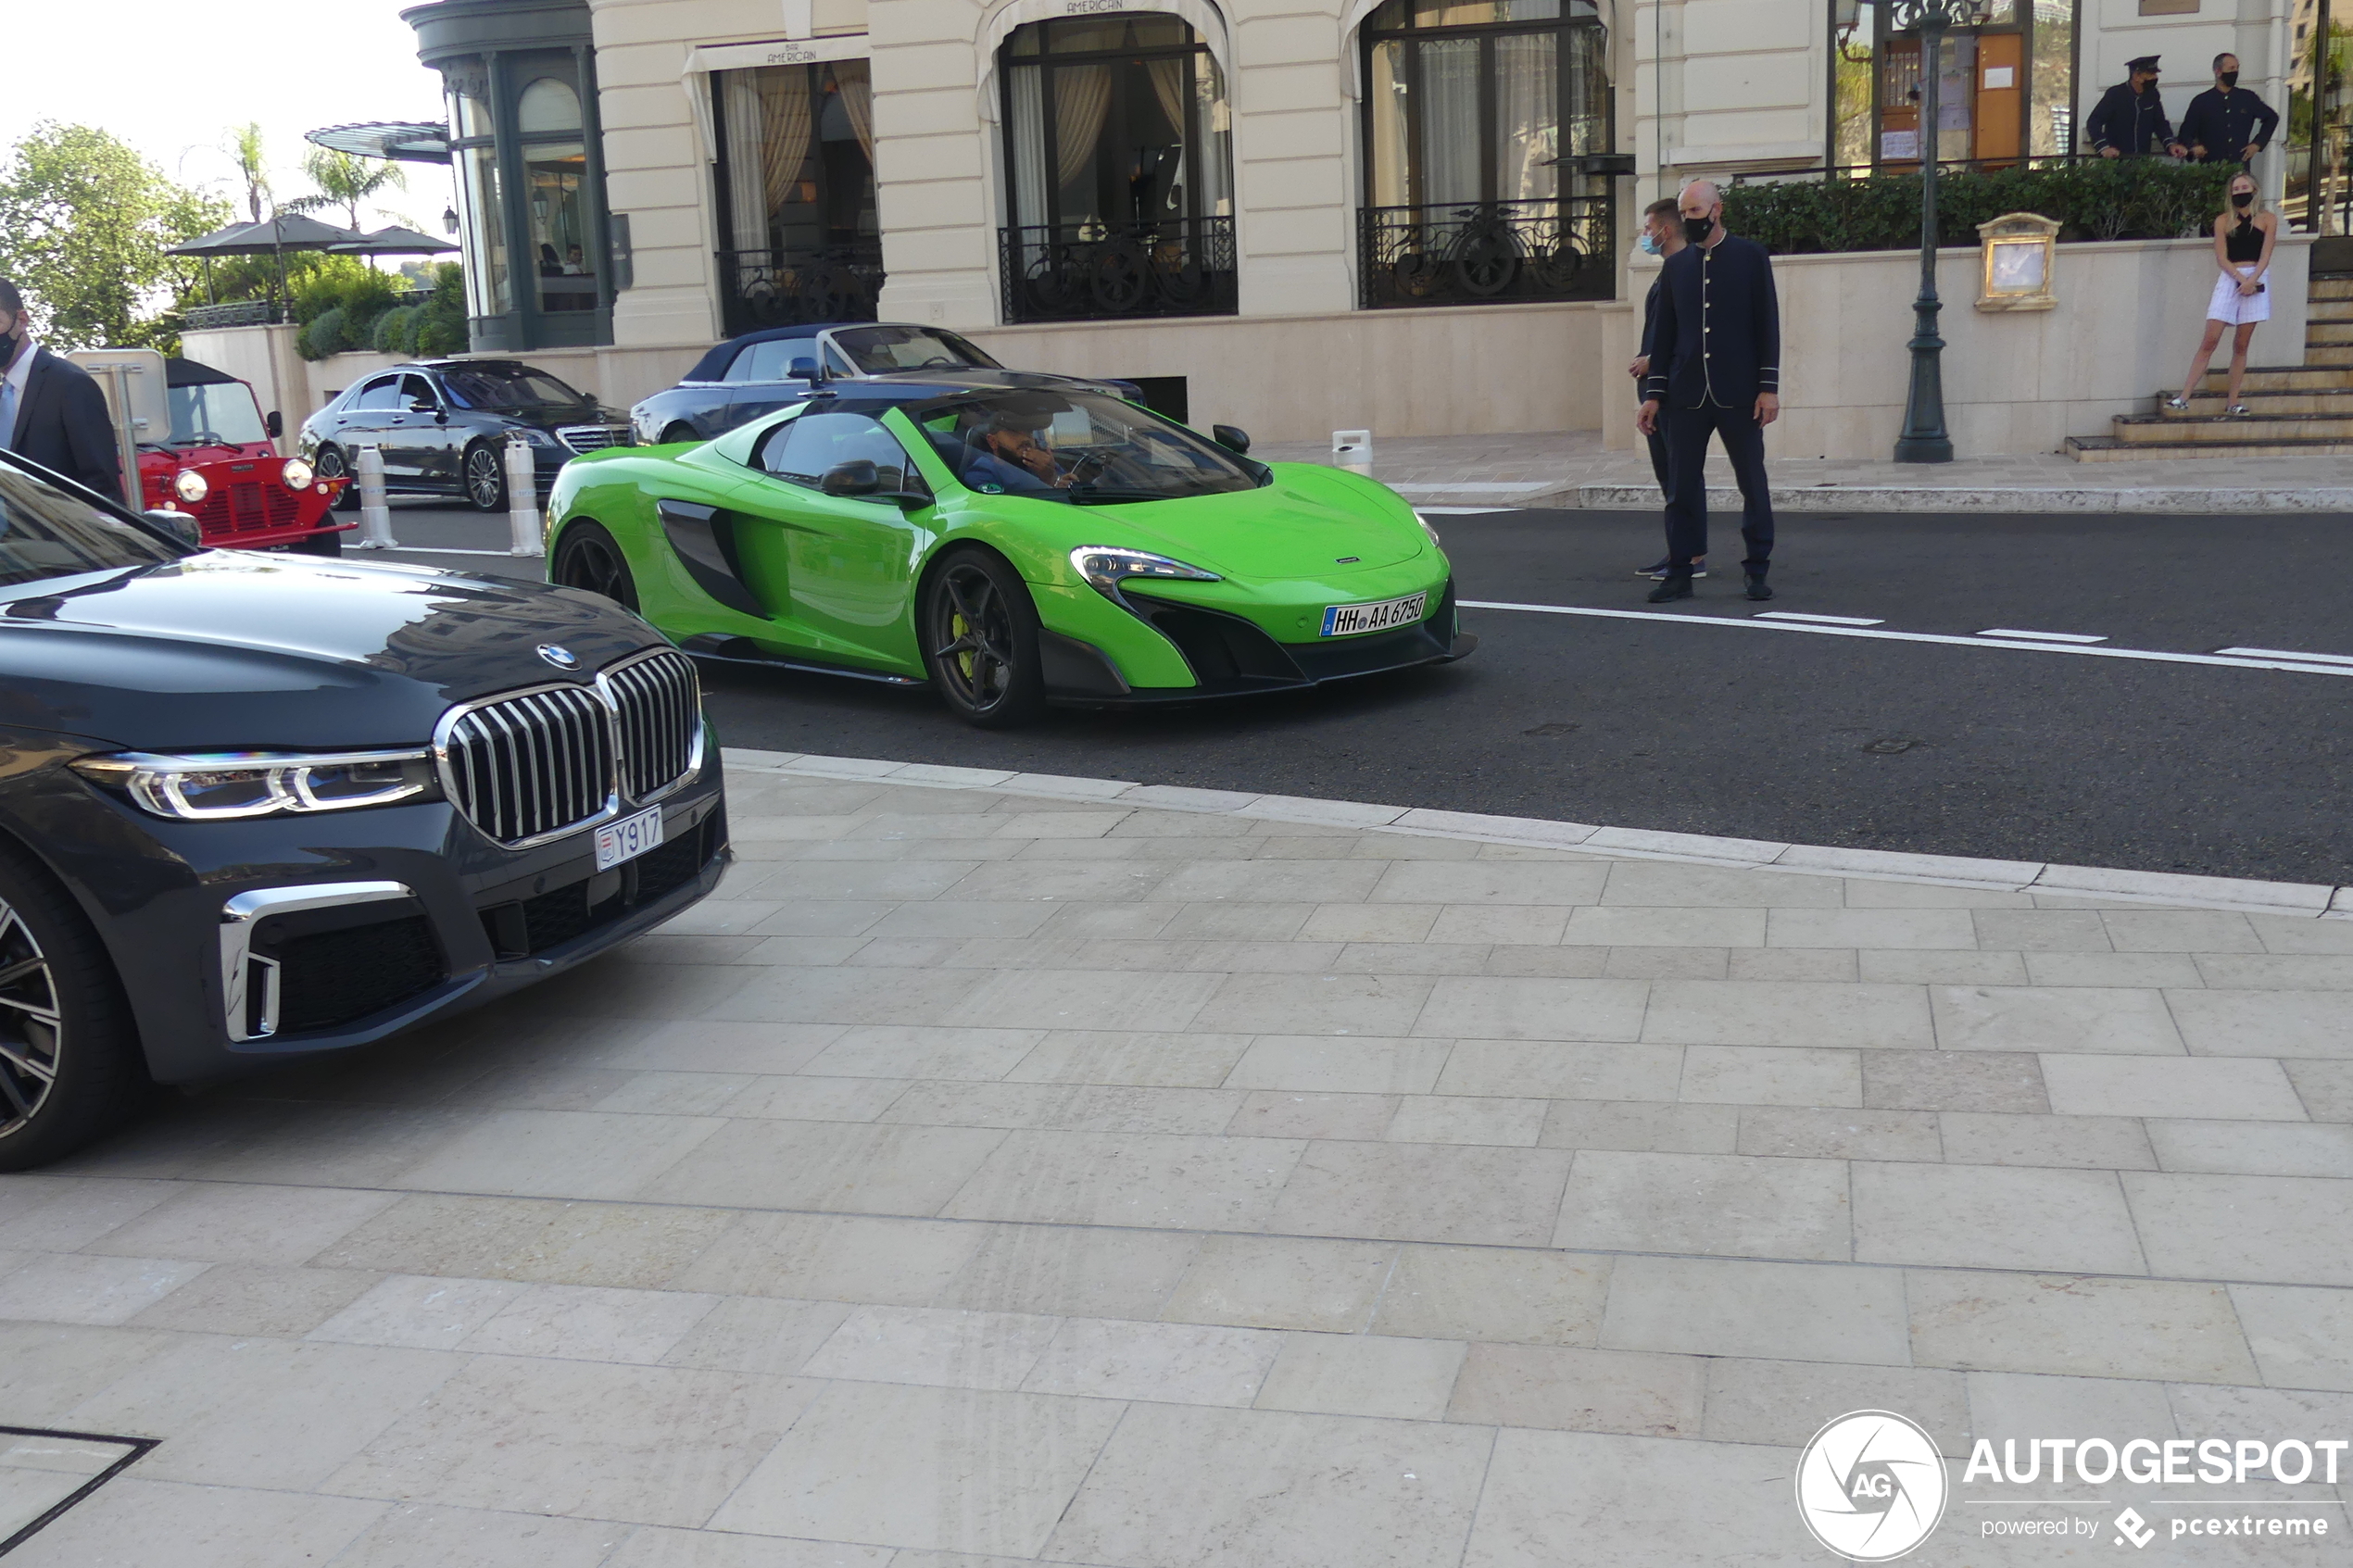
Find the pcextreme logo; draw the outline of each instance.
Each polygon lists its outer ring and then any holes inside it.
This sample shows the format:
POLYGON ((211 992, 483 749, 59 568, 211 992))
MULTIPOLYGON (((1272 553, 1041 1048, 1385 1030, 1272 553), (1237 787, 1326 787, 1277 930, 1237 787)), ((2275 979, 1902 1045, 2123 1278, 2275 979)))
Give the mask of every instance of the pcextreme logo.
POLYGON ((1946 1470, 1934 1443, 1920 1426, 1901 1415, 1882 1411, 1861 1411, 1838 1417, 1822 1427, 1807 1444, 1799 1460, 1795 1480, 1796 1505, 1811 1535, 1829 1550, 1854 1562, 1884 1562, 1902 1557, 1922 1543, 1937 1527, 1948 1500, 1946 1470))

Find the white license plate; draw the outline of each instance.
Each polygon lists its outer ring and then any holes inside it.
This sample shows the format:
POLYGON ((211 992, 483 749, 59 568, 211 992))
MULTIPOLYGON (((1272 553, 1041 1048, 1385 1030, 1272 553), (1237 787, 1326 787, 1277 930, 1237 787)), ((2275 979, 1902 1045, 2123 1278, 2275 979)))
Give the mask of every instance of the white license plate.
POLYGON ((1395 599, 1372 603, 1327 607, 1320 634, 1328 637, 1379 631, 1418 622, 1424 616, 1427 601, 1427 592, 1395 599))
POLYGON ((662 809, 654 807, 601 827, 596 831, 595 859, 599 872, 638 857, 659 847, 663 841, 662 809))

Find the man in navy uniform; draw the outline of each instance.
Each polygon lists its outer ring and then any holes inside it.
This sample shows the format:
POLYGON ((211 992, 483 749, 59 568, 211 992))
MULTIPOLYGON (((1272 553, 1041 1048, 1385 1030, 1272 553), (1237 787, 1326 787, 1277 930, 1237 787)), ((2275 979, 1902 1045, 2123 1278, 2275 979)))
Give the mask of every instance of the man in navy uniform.
POLYGON ((0 445, 116 501, 123 498, 113 421, 101 389, 86 370, 38 344, 31 335, 29 316, 19 291, 10 281, 0 278, 0 445))
POLYGON ((2180 136, 2194 161, 2251 164, 2255 157, 2267 145, 2280 119, 2277 112, 2251 91, 2237 87, 2240 69, 2236 56, 2226 53, 2214 57, 2215 86, 2194 98, 2185 112, 2180 136))
POLYGON ((2161 103, 2158 87, 2159 56, 2151 54, 2127 62, 2128 81, 2108 88, 2085 124, 2090 148, 2108 158, 2145 156, 2160 149, 2178 158, 2186 156, 2185 146, 2176 138, 2161 103))
POLYGON ((1669 546, 1667 575, 1648 598, 1655 604, 1692 597, 1694 564, 1708 550, 1705 464, 1710 434, 1720 437, 1743 496, 1745 591, 1752 601, 1773 597, 1766 580, 1775 533, 1764 458, 1764 428, 1778 417, 1780 334, 1777 295, 1767 253, 1760 245, 1725 232, 1720 194, 1711 182, 1694 181, 1683 188, 1678 206, 1688 245, 1664 265, 1649 340, 1651 352, 1638 428, 1646 436, 1665 422, 1670 470, 1666 514, 1669 546))

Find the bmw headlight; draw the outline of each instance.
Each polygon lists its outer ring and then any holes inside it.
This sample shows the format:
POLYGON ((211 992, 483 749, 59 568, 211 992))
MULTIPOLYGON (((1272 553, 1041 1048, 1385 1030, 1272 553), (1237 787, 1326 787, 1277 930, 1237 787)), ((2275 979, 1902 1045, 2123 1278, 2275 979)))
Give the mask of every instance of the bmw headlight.
POLYGON ((93 783, 126 793, 138 806, 156 815, 187 821, 217 821, 359 809, 434 797, 440 792, 430 752, 422 749, 315 755, 260 753, 172 755, 129 753, 83 757, 69 765, 93 783))
POLYGON ((201 472, 195 470, 183 470, 177 474, 172 483, 173 492, 182 502, 191 505, 200 504, 209 493, 209 484, 201 472))
POLYGON ((290 491, 300 491, 308 487, 312 483, 315 476, 312 465, 298 458, 286 460, 282 469, 282 481, 290 491))
POLYGON ((1115 598, 1120 582, 1131 579, 1202 582, 1221 582, 1220 575, 1161 555, 1110 546, 1078 546, 1069 554, 1074 570, 1099 591, 1115 598))
POLYGON ((1443 547, 1439 530, 1417 509, 1415 513, 1416 521, 1433 546, 1443 547))

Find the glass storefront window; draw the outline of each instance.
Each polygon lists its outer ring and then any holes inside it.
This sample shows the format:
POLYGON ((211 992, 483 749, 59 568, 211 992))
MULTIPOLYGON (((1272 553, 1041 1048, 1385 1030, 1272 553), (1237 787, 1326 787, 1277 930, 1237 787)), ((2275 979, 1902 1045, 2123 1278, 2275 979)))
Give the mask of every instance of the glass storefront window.
POLYGON ((2353 232, 2353 4, 2346 0, 2300 0, 2295 10, 2286 119, 2282 135, 2286 154, 2286 182, 2282 207, 2285 219, 2298 230, 2334 237, 2353 232))
POLYGON ((586 260, 588 249, 585 146, 577 142, 567 144, 537 144, 525 146, 526 196, 541 308, 551 311, 594 309, 598 284, 586 260))
POLYGON ((1936 63, 1940 123, 1922 127, 1922 41, 1916 31, 1890 31, 1882 8, 1851 0, 1829 0, 1832 106, 1826 154, 1832 167, 1859 170, 1916 169, 1927 145, 1940 162, 2001 164, 2070 151, 2075 16, 2080 0, 1986 0, 1984 23, 1946 32, 1936 63))
POLYGON ((1017 225, 1072 225, 1088 236, 1133 224, 1231 215, 1230 111, 1216 62, 1182 19, 1158 12, 1027 24, 1007 40, 1003 78, 1013 208, 1017 225))
POLYGON ((497 147, 490 144, 456 151, 462 237, 467 241, 464 270, 472 317, 502 316, 513 307, 497 147))

